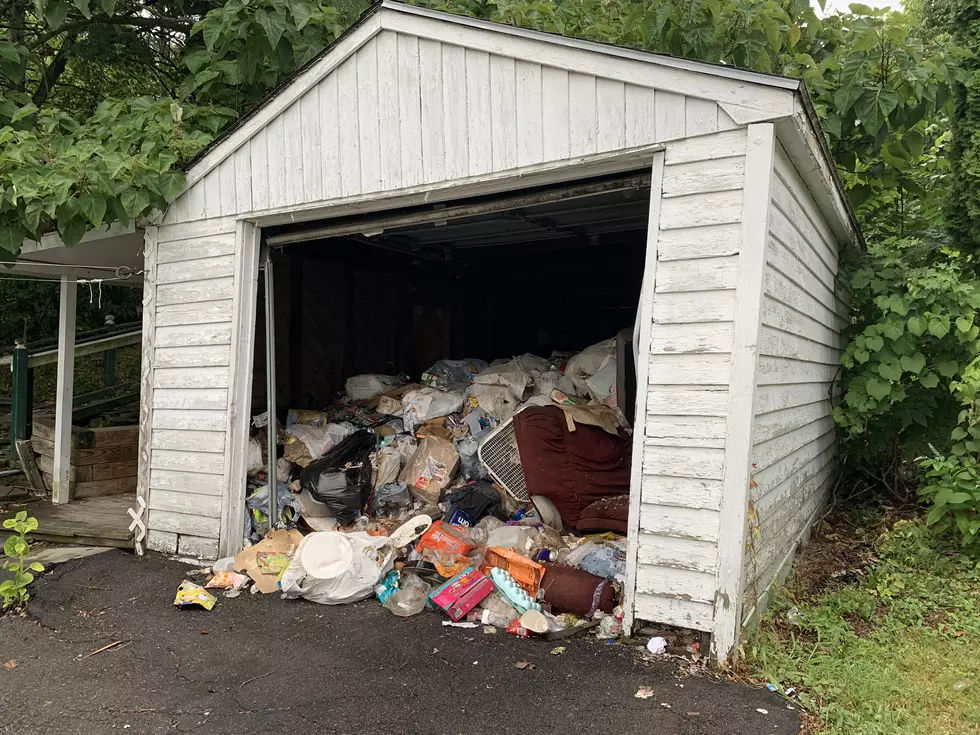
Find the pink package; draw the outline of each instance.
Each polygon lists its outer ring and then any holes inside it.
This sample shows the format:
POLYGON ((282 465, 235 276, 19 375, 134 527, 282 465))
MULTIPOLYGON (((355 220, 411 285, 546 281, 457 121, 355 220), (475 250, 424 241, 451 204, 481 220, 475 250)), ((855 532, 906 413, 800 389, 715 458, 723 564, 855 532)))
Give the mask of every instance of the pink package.
POLYGON ((452 621, 458 621, 474 608, 494 590, 494 585, 491 579, 473 568, 468 568, 449 580, 430 594, 429 598, 431 602, 446 613, 452 621))

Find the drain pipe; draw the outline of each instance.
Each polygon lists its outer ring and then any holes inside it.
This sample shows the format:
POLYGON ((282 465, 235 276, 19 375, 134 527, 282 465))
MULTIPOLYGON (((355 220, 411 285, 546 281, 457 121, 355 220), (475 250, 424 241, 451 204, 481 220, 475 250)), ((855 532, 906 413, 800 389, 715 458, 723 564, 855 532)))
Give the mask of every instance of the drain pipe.
POLYGON ((277 426, 276 414, 277 408, 276 395, 275 347, 273 264, 272 265, 271 250, 267 245, 264 249, 264 270, 266 337, 267 406, 268 421, 267 428, 268 461, 267 478, 269 489, 269 526, 270 530, 279 526, 277 487, 277 426))

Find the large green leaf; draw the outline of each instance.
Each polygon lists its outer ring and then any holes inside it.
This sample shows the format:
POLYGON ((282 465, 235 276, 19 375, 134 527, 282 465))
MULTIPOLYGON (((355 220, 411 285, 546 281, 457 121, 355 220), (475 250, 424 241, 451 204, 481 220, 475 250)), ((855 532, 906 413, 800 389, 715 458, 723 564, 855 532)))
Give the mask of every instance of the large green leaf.
POLYGON ((0 249, 15 255, 19 254, 23 243, 27 237, 28 233, 25 227, 19 223, 7 223, 0 226, 0 249))
POLYGON ((130 217, 134 218, 142 214, 149 205, 149 197, 144 190, 135 188, 128 188, 121 194, 120 198, 122 205, 126 212, 130 217))
POLYGON ((106 202, 104 198, 97 194, 84 193, 79 196, 79 205, 82 213, 95 229, 101 225, 106 212, 106 202))

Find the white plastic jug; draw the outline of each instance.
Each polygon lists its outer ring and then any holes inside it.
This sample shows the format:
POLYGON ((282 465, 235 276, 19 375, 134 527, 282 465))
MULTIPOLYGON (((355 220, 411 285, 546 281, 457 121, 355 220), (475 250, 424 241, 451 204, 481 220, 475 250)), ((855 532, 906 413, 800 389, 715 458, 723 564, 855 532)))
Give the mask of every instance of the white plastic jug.
POLYGON ((530 550, 532 543, 532 532, 525 528, 517 526, 511 526, 505 525, 494 529, 489 533, 486 545, 490 548, 509 548, 521 553, 526 553, 530 550))

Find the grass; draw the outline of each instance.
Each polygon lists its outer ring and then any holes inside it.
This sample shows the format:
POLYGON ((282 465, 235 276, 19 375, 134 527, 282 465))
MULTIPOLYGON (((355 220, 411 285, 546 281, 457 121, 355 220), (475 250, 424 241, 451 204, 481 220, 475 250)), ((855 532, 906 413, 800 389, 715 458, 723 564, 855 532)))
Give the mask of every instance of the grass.
POLYGON ((798 690, 801 704, 811 712, 810 731, 838 735, 923 735, 980 734, 980 566, 949 543, 935 537, 918 518, 898 520, 880 511, 859 511, 826 520, 802 555, 793 576, 746 647, 747 666, 751 675, 771 681, 782 690, 792 686, 798 690))

